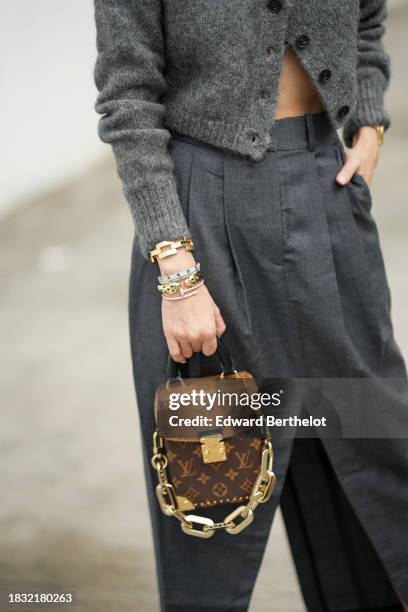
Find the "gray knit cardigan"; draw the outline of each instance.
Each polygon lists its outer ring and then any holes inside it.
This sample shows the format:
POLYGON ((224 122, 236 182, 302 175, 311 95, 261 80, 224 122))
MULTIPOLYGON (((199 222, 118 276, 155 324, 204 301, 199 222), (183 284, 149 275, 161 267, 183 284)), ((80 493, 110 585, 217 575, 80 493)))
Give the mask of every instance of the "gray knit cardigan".
POLYGON ((346 144, 350 145, 353 134, 359 126, 382 124, 387 128, 390 122, 383 106, 383 96, 389 80, 389 60, 382 43, 386 13, 386 0, 94 0, 97 31, 97 59, 95 67, 95 80, 99 93, 95 107, 100 114, 99 133, 102 140, 112 145, 125 194, 130 206, 141 251, 145 257, 156 242, 190 233, 179 199, 173 162, 167 149, 171 130, 205 141, 226 151, 261 160, 267 148, 277 100, 277 88, 284 50, 287 45, 292 48, 318 90, 327 113, 336 129, 343 126, 346 144))

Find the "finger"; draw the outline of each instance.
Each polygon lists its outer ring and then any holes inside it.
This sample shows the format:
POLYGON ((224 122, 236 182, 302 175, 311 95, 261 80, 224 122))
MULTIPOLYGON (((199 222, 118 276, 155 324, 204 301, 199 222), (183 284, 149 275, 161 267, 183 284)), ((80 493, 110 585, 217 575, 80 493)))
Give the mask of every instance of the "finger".
POLYGON ((199 352, 201 351, 202 343, 202 339, 199 333, 189 335, 188 340, 191 347, 194 352, 199 352))
POLYGON ((225 331, 226 329, 226 325, 223 319, 219 309, 217 306, 215 309, 215 318, 216 334, 218 337, 222 335, 225 331))
POLYGON ((191 345, 189 341, 185 339, 179 339, 178 341, 180 345, 183 356, 187 359, 191 357, 193 353, 193 350, 191 345))
POLYGON ((210 356, 214 354, 217 348, 217 344, 216 337, 215 335, 213 338, 209 340, 209 339, 204 340, 202 346, 202 353, 206 356, 210 356))
POLYGON ((347 160, 343 167, 336 177, 336 181, 341 185, 346 185, 350 181, 352 177, 359 168, 361 164, 361 160, 355 156, 350 156, 347 160))
POLYGON ((170 336, 171 337, 166 337, 168 346, 169 352, 173 360, 179 363, 186 363, 186 360, 183 354, 179 343, 175 338, 170 336))

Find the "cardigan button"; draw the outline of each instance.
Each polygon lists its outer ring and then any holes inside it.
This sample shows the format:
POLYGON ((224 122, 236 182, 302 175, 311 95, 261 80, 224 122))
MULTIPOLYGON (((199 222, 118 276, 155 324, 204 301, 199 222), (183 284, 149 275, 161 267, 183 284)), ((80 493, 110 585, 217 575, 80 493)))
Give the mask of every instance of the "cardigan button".
POLYGON ((281 11, 282 7, 282 2, 279 0, 270 0, 267 6, 268 6, 268 10, 273 13, 278 13, 281 11))
POLYGON ((331 79, 332 75, 332 74, 331 70, 327 69, 325 69, 321 71, 318 77, 318 79, 321 84, 325 84, 331 79))
POLYGON ((247 138, 251 145, 255 147, 259 142, 259 135, 255 132, 249 131, 246 133, 247 137, 247 138))
POLYGON ((308 35, 304 34, 297 36, 295 43, 298 49, 302 49, 306 48, 309 44, 310 43, 310 39, 308 35))
POLYGON ((350 111, 350 107, 347 105, 343 105, 338 111, 337 116, 338 120, 342 121, 348 115, 350 111))

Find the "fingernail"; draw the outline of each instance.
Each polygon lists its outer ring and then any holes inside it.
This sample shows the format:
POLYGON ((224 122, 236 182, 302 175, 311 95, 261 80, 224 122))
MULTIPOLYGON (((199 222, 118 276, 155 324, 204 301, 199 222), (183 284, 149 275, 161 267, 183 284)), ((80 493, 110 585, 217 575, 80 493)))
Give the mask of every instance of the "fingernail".
POLYGON ((345 175, 339 175, 338 178, 338 182, 344 185, 347 183, 347 179, 345 175))

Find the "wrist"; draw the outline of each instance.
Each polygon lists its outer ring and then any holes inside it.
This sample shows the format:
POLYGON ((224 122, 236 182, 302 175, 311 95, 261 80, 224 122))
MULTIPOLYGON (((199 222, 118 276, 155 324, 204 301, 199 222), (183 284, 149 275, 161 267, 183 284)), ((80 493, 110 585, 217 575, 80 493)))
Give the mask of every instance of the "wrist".
POLYGON ((366 146, 379 148, 381 143, 380 142, 380 134, 379 130, 380 126, 374 126, 368 125, 366 126, 361 126, 356 132, 353 138, 353 147, 358 144, 366 145, 366 146))
POLYGON ((184 247, 177 249, 178 253, 157 261, 160 271, 161 275, 167 275, 172 274, 181 270, 192 266, 196 263, 193 255, 191 251, 187 251, 184 247))

